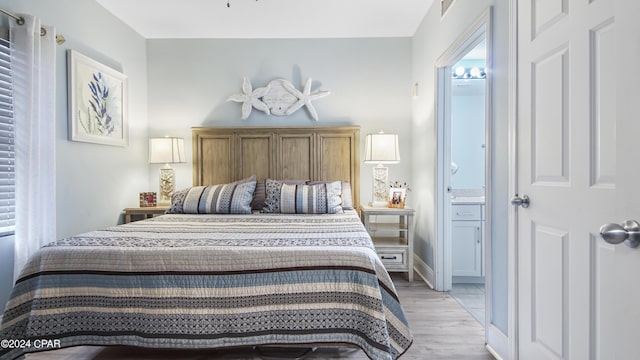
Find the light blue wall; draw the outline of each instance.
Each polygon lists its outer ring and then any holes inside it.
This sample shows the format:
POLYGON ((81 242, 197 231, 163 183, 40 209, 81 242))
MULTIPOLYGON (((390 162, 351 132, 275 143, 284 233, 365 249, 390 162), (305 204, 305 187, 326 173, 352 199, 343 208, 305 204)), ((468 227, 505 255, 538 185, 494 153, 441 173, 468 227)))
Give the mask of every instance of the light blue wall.
MULTIPOLYGON (((57 48, 56 145, 56 180, 57 214, 57 238, 117 224, 123 207, 137 205, 138 192, 148 190, 147 140, 148 128, 147 113, 146 40, 114 17, 94 1, 78 0, 24 0, 18 1, 0 0, 0 7, 16 13, 24 13, 40 17, 43 24, 54 26, 68 41, 57 48), (67 141, 67 88, 66 49, 73 49, 105 64, 125 73, 128 77, 129 89, 129 147, 118 147, 67 141)), ((12 263, 13 253, 13 243, 7 244, 5 239, 1 239, 0 261, 3 271, 7 263, 12 263)), ((0 277, 0 302, 8 296, 11 286, 0 277)), ((0 16, 1 21, 7 24, 8 17, 0 16)))
MULTIPOLYGON (((411 171, 411 38, 387 38, 379 39, 232 40, 148 40, 149 115, 152 136, 170 135, 184 137, 189 163, 191 158, 191 127, 206 126, 318 126, 355 124, 361 126, 361 136, 381 130, 399 133, 401 144, 401 164, 389 166, 390 180, 410 181, 411 171), (224 101, 232 94, 240 93, 243 77, 250 79, 254 88, 264 86, 275 78, 285 78, 301 89, 308 77, 314 78, 313 89, 330 90, 332 95, 313 101, 319 116, 319 122, 313 121, 304 108, 288 117, 269 116, 254 109, 248 120, 240 120, 241 104, 224 101)), ((372 165, 361 164, 361 198, 365 203, 371 200, 372 165)), ((176 165, 177 187, 190 186, 192 179, 191 163, 176 165)), ((157 183, 158 165, 150 173, 150 184, 157 183)))
POLYGON ((509 13, 507 0, 456 0, 441 19, 437 3, 429 10, 413 38, 412 51, 413 82, 420 82, 420 96, 413 101, 412 137, 413 169, 413 195, 416 202, 416 255, 434 271, 436 210, 436 140, 435 93, 435 62, 456 40, 489 6, 493 6, 493 65, 491 70, 493 78, 493 124, 491 132, 492 142, 492 181, 494 186, 490 201, 493 206, 490 213, 493 223, 490 239, 492 246, 493 266, 492 270, 493 288, 493 319, 488 319, 506 334, 507 330, 507 292, 508 174, 508 114, 507 110, 508 92, 508 53, 509 13))
POLYGON ((457 164, 458 170, 451 178, 451 188, 456 189, 483 189, 485 184, 485 111, 486 103, 485 90, 486 80, 473 79, 475 80, 452 80, 451 112, 451 161, 457 164))

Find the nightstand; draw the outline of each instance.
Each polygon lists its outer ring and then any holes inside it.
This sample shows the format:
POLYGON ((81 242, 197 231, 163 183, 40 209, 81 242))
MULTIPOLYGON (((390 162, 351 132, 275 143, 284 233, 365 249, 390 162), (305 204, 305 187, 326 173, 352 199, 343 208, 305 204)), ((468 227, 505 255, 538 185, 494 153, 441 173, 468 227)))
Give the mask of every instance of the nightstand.
POLYGON ((125 216, 124 220, 124 224, 132 222, 132 216, 140 216, 144 219, 151 218, 156 215, 164 214, 169 207, 170 206, 157 206, 153 207, 145 207, 125 208, 124 211, 125 216))
POLYGON ((361 209, 361 218, 372 239, 377 252, 386 269, 390 272, 407 272, 409 282, 413 281, 413 257, 414 227, 413 220, 414 210, 410 208, 383 208, 363 206, 361 209), (397 222, 384 222, 372 221, 371 217, 380 215, 386 218, 393 216, 398 218, 397 222))

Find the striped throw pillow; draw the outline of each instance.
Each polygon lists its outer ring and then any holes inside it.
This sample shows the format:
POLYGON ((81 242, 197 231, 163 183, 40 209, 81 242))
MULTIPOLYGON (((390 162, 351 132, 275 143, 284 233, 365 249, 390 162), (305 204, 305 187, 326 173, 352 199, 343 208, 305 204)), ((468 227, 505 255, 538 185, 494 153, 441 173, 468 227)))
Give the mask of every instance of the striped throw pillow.
POLYGON ((280 212, 290 214, 334 214, 343 212, 341 205, 342 201, 341 197, 342 187, 340 181, 323 184, 311 185, 294 185, 282 184, 280 192, 280 212))
POLYGON ((256 181, 249 181, 251 182, 223 184, 207 186, 200 186, 192 187, 187 193, 184 199, 183 210, 184 214, 251 214, 251 203, 256 185, 256 181))

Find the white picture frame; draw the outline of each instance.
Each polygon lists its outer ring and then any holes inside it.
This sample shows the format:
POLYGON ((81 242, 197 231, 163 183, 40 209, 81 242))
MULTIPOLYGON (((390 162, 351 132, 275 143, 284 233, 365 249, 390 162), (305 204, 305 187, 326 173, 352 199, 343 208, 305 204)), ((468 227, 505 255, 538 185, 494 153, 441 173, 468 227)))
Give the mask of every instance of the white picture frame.
POLYGON ((74 50, 68 50, 67 54, 68 76, 68 116, 69 140, 76 141, 116 146, 128 146, 128 95, 127 76, 74 50))

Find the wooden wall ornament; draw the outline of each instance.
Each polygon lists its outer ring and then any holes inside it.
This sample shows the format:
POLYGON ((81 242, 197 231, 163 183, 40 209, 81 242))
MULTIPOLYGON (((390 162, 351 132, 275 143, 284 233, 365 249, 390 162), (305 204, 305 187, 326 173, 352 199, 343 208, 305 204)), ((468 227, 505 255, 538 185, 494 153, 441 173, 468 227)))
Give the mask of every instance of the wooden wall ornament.
POLYGON ((242 102, 242 115, 241 119, 247 119, 249 116, 253 107, 264 112, 269 115, 284 116, 291 115, 301 108, 305 107, 314 121, 318 121, 318 115, 311 101, 330 95, 330 91, 323 91, 317 90, 313 92, 311 90, 313 80, 308 78, 302 91, 298 90, 292 83, 284 79, 280 79, 272 80, 267 86, 253 90, 250 81, 245 77, 243 80, 243 93, 230 96, 226 101, 242 102))

